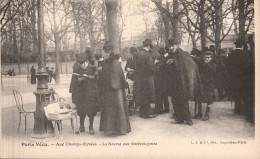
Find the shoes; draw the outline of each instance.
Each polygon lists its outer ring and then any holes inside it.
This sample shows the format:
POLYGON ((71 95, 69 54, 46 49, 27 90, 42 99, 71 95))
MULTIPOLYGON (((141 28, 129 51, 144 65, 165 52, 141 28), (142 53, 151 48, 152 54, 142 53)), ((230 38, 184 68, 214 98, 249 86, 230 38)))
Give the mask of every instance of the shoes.
POLYGON ((203 121, 205 121, 209 120, 209 115, 207 114, 206 113, 203 119, 203 121))
POLYGON ((153 115, 147 115, 145 116, 142 117, 146 119, 151 118, 155 118, 157 116, 153 115))
POLYGON ((184 124, 184 121, 183 120, 179 121, 177 120, 176 119, 175 124, 184 124))
POLYGON ((193 122, 192 121, 188 121, 187 124, 187 125, 192 126, 193 124, 193 122))
POLYGON ((201 113, 197 113, 194 117, 191 118, 198 119, 202 118, 202 114, 201 113))
POLYGON ((81 132, 85 132, 85 128, 84 127, 80 127, 79 130, 81 132))
POLYGON ((94 135, 94 133, 95 133, 93 128, 89 128, 89 133, 90 135, 94 135))

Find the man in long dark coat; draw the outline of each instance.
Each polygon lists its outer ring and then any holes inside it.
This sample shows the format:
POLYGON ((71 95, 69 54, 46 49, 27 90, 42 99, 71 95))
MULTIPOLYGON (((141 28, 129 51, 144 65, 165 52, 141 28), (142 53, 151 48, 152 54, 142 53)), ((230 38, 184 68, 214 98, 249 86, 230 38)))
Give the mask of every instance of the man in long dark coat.
POLYGON ((232 91, 232 98, 234 99, 235 103, 235 113, 242 114, 244 110, 247 93, 246 90, 248 89, 247 87, 247 83, 248 83, 250 78, 249 74, 253 72, 252 71, 250 72, 248 68, 249 68, 249 57, 247 53, 243 50, 245 43, 242 39, 238 38, 235 43, 236 47, 236 49, 232 51, 228 57, 227 62, 227 67, 231 89, 232 91))
POLYGON ((169 60, 168 58, 167 63, 168 67, 171 67, 172 73, 172 77, 171 75, 172 81, 172 97, 172 101, 175 106, 176 123, 179 124, 183 124, 185 120, 186 121, 188 125, 192 126, 193 125, 190 112, 189 109, 189 102, 188 104, 189 99, 200 98, 201 98, 202 92, 201 88, 200 77, 198 68, 196 64, 188 52, 186 52, 179 48, 179 43, 172 40, 170 44, 170 47, 174 47, 173 48, 174 53, 170 55, 169 60))
POLYGON ((151 103, 154 102, 155 95, 154 88, 154 63, 152 57, 152 56, 149 52, 152 47, 152 42, 150 39, 146 39, 143 43, 143 49, 141 49, 138 53, 134 55, 134 59, 136 67, 134 81, 134 99, 136 104, 140 105, 140 117, 146 118, 150 118, 154 117, 153 115, 149 114, 150 106, 151 103))

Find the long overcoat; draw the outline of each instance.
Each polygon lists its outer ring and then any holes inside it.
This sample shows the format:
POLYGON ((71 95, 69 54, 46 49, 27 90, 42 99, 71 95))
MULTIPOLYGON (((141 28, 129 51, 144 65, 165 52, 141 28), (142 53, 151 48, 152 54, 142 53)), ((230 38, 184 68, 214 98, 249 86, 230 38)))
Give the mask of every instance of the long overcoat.
POLYGON ((203 93, 202 102, 205 103, 210 103, 210 104, 215 100, 214 87, 214 77, 216 73, 216 64, 212 61, 208 62, 210 63, 206 63, 202 62, 198 64, 200 73, 201 80, 203 93))
POLYGON ((243 50, 235 49, 237 50, 233 50, 228 57, 227 62, 227 67, 230 85, 231 87, 233 97, 234 96, 241 96, 242 92, 243 93, 247 86, 248 81, 249 83, 250 76, 247 75, 253 72, 248 70, 251 70, 247 68, 249 68, 249 57, 243 50))
POLYGON ((155 97, 154 82, 154 66, 152 56, 149 52, 143 49, 138 52, 138 53, 134 55, 135 67, 134 86, 134 99, 136 103, 141 104, 145 104, 154 102, 155 97))
POLYGON ((191 57, 189 53, 184 51, 183 50, 179 48, 169 57, 174 59, 173 63, 166 67, 171 67, 167 69, 172 71, 171 76, 172 81, 171 84, 171 88, 172 96, 178 98, 187 100, 191 99, 200 98, 202 97, 202 89, 199 71, 197 65, 191 57))
POLYGON ((125 134, 131 132, 131 128, 129 120, 127 104, 126 105, 126 100, 125 89, 127 88, 127 84, 125 78, 122 67, 116 58, 110 57, 110 58, 104 61, 102 69, 99 75, 100 98, 101 104, 100 132, 101 131, 102 131, 106 133, 110 133, 125 134))
MULTIPOLYGON (((69 92, 72 93, 72 102, 76 105, 77 109, 78 115, 86 115, 86 114, 91 117, 95 116, 98 110, 99 110, 98 99, 98 94, 97 79, 90 79, 86 77, 81 77, 84 79, 82 80, 78 80, 78 76, 74 75, 72 75, 71 83, 69 92)), ((96 76, 96 67, 94 66, 89 65, 86 69, 79 68, 75 63, 73 73, 82 74, 92 75, 96 76)))

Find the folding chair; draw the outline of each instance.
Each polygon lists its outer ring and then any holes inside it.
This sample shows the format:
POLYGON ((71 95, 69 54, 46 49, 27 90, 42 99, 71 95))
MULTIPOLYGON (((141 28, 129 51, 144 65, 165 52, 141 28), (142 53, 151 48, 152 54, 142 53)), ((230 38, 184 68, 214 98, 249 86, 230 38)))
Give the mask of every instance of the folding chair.
POLYGON ((33 114, 35 119, 35 111, 26 111, 23 106, 23 100, 21 95, 18 91, 14 90, 13 89, 13 93, 16 103, 16 105, 18 109, 19 115, 19 123, 18 130, 19 130, 21 122, 21 114, 23 114, 25 118, 25 132, 26 134, 27 124, 27 115, 29 114, 33 114))

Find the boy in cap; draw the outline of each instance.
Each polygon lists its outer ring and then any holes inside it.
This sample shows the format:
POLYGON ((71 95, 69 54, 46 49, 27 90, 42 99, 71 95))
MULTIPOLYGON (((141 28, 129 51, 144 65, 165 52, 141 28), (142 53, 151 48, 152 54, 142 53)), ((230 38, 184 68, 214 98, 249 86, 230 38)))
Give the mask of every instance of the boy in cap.
POLYGON ((80 117, 80 132, 85 132, 84 122, 85 120, 86 115, 88 115, 89 119, 89 132, 92 136, 94 133, 93 124, 95 115, 97 114, 98 108, 98 102, 97 79, 96 81, 97 70, 95 66, 89 64, 88 58, 86 54, 82 53, 84 54, 78 54, 76 57, 78 62, 74 65, 72 78, 70 86, 70 91, 68 92, 72 93, 72 101, 76 106, 77 112, 80 117))
POLYGON ((200 103, 207 103, 207 107, 205 115, 203 119, 205 121, 209 119, 209 112, 212 104, 215 98, 214 89, 214 78, 216 71, 216 64, 212 61, 213 55, 214 54, 210 51, 205 51, 203 57, 203 62, 199 64, 200 77, 202 85, 203 94, 202 101, 199 101, 198 104, 198 112, 195 116, 194 118, 201 118, 202 116, 202 104, 200 103))

